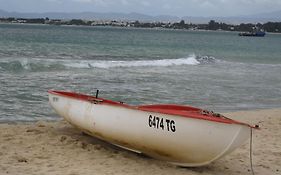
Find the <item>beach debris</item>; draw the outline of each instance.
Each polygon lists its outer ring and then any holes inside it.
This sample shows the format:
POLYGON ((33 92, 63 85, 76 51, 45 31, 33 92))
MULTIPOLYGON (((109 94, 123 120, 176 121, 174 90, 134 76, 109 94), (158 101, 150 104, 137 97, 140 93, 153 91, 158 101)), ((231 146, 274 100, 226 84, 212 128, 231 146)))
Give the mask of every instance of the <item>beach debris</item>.
POLYGON ((28 159, 22 156, 16 156, 15 158, 18 162, 23 163, 27 163, 28 161, 28 159))
POLYGON ((67 137, 63 135, 63 136, 60 137, 60 142, 64 142, 67 138, 67 137))

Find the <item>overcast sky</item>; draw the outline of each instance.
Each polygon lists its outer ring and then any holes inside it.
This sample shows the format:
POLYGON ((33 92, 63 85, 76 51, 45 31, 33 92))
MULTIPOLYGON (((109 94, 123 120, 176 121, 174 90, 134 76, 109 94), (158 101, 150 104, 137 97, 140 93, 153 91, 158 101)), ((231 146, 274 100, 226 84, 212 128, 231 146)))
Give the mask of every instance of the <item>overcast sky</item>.
POLYGON ((235 16, 259 13, 281 10, 281 0, 0 0, 0 9, 8 11, 25 12, 83 12, 87 11, 96 12, 114 12, 129 13, 133 12, 151 15, 171 15, 180 17, 185 16, 235 16))

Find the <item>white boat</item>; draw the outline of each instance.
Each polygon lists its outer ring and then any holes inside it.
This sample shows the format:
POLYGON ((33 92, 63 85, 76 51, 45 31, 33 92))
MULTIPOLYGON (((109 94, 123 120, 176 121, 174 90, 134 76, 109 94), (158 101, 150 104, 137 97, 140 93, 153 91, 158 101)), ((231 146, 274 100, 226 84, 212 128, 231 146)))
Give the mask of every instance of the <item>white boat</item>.
POLYGON ((242 144, 250 137, 251 129, 255 127, 244 123, 229 119, 221 115, 190 106, 174 105, 154 105, 130 106, 121 102, 116 102, 92 96, 69 92, 49 90, 49 102, 56 112, 71 124, 88 134, 119 146, 136 152, 143 153, 157 159, 163 160, 178 165, 192 167, 205 165, 231 152, 242 144))

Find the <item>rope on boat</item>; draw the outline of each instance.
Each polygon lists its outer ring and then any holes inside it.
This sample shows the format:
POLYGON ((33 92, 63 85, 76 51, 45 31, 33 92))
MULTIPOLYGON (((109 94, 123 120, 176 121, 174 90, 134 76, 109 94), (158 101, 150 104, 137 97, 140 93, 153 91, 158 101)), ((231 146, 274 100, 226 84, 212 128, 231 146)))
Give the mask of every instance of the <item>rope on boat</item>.
POLYGON ((253 130, 252 132, 253 128, 249 128, 251 129, 250 132, 250 164, 252 175, 255 175, 253 168, 253 162, 252 151, 252 147, 253 137, 252 139, 253 135, 253 130))

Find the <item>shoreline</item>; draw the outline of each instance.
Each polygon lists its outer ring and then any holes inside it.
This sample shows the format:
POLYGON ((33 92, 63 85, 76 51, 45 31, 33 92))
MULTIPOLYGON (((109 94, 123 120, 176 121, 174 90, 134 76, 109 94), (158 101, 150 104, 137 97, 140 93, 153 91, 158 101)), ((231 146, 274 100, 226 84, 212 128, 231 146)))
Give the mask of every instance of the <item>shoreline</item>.
MULTIPOLYGON (((60 25, 48 24, 30 23, 14 23, 4 22, 0 22, 0 26, 1 24, 8 25, 18 25, 43 26, 49 26, 68 27, 75 27, 96 28, 107 28, 126 29, 133 29, 146 30, 165 31, 174 31, 193 32, 208 32, 221 33, 219 32, 226 33, 232 33, 237 34, 241 32, 242 31, 235 31, 237 30, 232 31, 226 30, 214 30, 196 29, 180 29, 164 28, 159 27, 161 28, 154 27, 156 28, 142 27, 131 27, 113 26, 98 26, 78 25, 66 25, 64 24, 60 25)), ((266 32, 266 34, 275 35, 281 35, 281 31, 280 33, 276 32, 266 32)))
MULTIPOLYGON (((63 120, 58 121, 44 121, 21 123, 0 123, 0 174, 67 174, 71 175, 86 174, 151 174, 159 175, 166 174, 181 174, 198 175, 204 174, 208 175, 215 174, 230 174, 234 175, 243 174, 253 174, 250 170, 249 149, 249 141, 228 155, 206 166, 194 168, 183 168, 128 151, 122 149, 90 136, 86 135, 63 120)), ((254 125, 259 124, 261 130, 254 130, 253 135, 253 167, 256 175, 270 174, 280 174, 281 170, 280 166, 281 162, 281 108, 274 109, 242 111, 222 113, 227 117, 254 125)))

